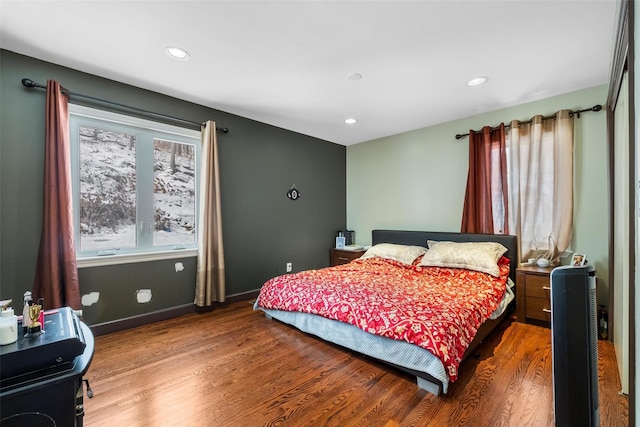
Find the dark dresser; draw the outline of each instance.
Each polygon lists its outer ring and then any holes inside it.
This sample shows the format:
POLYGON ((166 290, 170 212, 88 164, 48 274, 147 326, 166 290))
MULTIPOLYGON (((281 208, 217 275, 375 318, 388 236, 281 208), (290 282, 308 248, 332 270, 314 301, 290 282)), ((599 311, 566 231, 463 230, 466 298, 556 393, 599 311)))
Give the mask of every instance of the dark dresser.
POLYGON ((22 323, 18 323, 19 328, 18 341, 12 344, 0 346, 0 423, 3 427, 22 426, 83 426, 84 398, 83 377, 89 368, 94 352, 94 337, 89 327, 79 320, 69 307, 60 309, 45 313, 45 333, 36 337, 24 338, 22 332, 22 323))

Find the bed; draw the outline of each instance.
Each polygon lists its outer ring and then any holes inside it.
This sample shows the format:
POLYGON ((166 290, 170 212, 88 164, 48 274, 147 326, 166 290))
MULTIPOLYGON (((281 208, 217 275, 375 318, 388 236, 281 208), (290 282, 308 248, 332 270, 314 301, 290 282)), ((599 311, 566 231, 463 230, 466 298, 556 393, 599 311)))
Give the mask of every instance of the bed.
POLYGON ((271 279, 264 284, 253 308, 264 311, 266 315, 330 342, 379 360, 416 376, 419 387, 437 395, 446 393, 451 382, 455 381, 459 364, 513 309, 517 246, 515 236, 416 231, 374 230, 372 234, 372 248, 361 258, 344 265, 290 274, 271 279), (441 265, 442 254, 448 254, 451 248, 463 250, 464 255, 455 254, 457 264, 452 268, 450 260, 441 265), (466 252, 469 246, 476 250, 481 245, 483 253, 466 252), (462 260, 465 256, 473 258, 470 267, 462 260), (425 280, 429 281, 429 291, 425 290, 425 280), (393 256, 385 256, 390 249, 393 256), (436 288, 441 293, 432 295, 436 288), (489 260, 485 259, 485 247, 489 260))

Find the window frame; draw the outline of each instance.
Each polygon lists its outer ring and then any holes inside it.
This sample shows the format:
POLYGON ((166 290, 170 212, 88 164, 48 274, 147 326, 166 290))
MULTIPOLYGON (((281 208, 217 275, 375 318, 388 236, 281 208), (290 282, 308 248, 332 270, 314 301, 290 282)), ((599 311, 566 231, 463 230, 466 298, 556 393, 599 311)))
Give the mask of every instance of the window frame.
POLYGON ((197 256, 197 232, 199 212, 199 195, 201 147, 201 132, 196 130, 120 113, 82 105, 69 103, 69 127, 71 148, 72 190, 74 231, 77 268, 133 263, 190 257, 197 256), (149 194, 141 195, 141 191, 150 192, 153 200, 153 189, 136 186, 136 248, 124 248, 112 254, 98 254, 99 250, 81 250, 79 205, 80 205, 80 149, 78 133, 80 125, 96 126, 97 122, 120 128, 127 127, 127 132, 136 134, 136 175, 140 175, 142 169, 147 168, 146 173, 153 172, 154 159, 153 148, 154 141, 158 139, 193 145, 195 150, 195 199, 194 226, 196 227, 194 243, 153 246, 153 233, 151 233, 151 245, 140 246, 139 236, 143 221, 147 222, 146 227, 153 218, 140 219, 138 205, 141 200, 148 200, 149 194), (153 135, 144 140, 139 140, 138 135, 142 132, 153 135), (147 150, 149 159, 142 151, 147 150), (152 147, 145 147, 148 143, 152 147))

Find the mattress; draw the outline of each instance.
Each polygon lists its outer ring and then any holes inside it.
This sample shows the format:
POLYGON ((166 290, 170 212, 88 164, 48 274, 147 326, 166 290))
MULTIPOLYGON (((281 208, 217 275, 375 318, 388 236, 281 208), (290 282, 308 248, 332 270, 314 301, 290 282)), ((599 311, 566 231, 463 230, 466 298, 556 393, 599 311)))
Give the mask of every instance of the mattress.
POLYGON ((490 318, 497 318, 506 308, 514 295, 507 285, 509 269, 507 260, 502 263, 502 276, 497 278, 481 273, 442 268, 430 269, 428 274, 437 279, 434 288, 438 289, 435 297, 425 290, 423 281, 426 271, 392 261, 375 259, 371 260, 356 260, 349 265, 277 277, 266 283, 261 294, 268 302, 256 301, 254 308, 263 310, 267 315, 331 342, 386 362, 411 370, 429 374, 443 384, 445 393, 449 382, 457 377, 457 367, 480 324, 490 318), (483 282, 476 288, 465 289, 468 283, 483 282), (436 310, 425 304, 428 299, 440 307, 436 310), (484 302, 485 293, 490 301, 484 302), (476 292, 484 297, 476 297, 476 292))

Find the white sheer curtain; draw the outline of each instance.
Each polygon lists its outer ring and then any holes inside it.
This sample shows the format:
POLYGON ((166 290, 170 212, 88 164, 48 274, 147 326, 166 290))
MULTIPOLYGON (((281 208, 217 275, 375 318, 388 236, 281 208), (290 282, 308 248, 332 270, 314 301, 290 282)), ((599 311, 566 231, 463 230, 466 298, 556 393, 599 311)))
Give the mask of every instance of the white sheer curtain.
POLYGON ((519 238, 519 257, 521 261, 531 258, 543 257, 553 261, 558 259, 559 255, 568 248, 571 242, 573 222, 573 118, 568 110, 561 110, 552 119, 536 116, 528 123, 512 122, 507 138, 507 167, 509 175, 509 230, 519 238))
POLYGON ((194 303, 199 307, 211 306, 213 301, 224 302, 226 294, 221 212, 218 153, 217 139, 215 122, 207 121, 202 128, 202 136, 200 194, 199 221, 198 226, 198 249, 195 299, 194 303))

